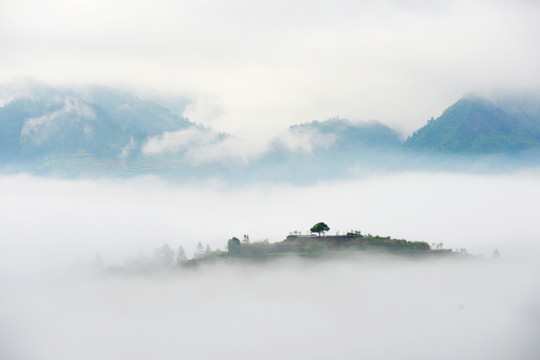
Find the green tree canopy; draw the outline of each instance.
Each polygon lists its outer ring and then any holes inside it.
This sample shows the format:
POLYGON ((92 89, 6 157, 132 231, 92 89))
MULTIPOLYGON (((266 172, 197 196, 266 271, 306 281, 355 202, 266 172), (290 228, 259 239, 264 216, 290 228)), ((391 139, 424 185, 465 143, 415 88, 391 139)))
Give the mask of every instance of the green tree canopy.
POLYGON ((324 222, 320 222, 316 224, 310 229, 311 234, 312 233, 318 233, 320 237, 321 233, 323 233, 330 230, 330 228, 324 222))
POLYGON ((240 251, 241 243, 239 239, 235 237, 232 238, 227 241, 227 246, 228 252, 233 253, 237 253, 240 251))

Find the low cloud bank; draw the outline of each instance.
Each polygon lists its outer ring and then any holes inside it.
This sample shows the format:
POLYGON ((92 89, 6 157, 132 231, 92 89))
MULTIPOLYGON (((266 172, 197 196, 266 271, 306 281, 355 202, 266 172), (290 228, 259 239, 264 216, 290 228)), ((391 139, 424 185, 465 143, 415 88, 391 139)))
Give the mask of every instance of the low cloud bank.
POLYGON ((144 155, 154 156, 171 155, 179 156, 189 164, 198 166, 213 163, 222 163, 240 165, 245 165, 266 155, 271 151, 284 149, 291 153, 312 154, 315 149, 329 149, 336 141, 336 134, 324 134, 315 129, 290 128, 274 137, 270 142, 255 142, 236 136, 221 134, 202 127, 193 126, 189 128, 173 132, 165 132, 160 135, 151 137, 146 141, 141 150, 144 155))
POLYGON ((210 130, 194 126, 187 129, 174 132, 166 132, 160 135, 149 138, 142 148, 142 153, 146 155, 159 155, 176 154, 180 156, 188 163, 194 165, 200 165, 223 162, 244 165, 263 154, 262 148, 255 146, 242 138, 219 134, 210 130))
POLYGON ((0 206, 0 306, 0 358, 80 359, 191 358, 326 359, 330 358, 455 359, 538 359, 539 350, 540 301, 538 260, 539 252, 537 215, 540 211, 539 173, 493 176, 407 173, 299 187, 258 183, 239 188, 212 183, 184 185, 172 184, 151 176, 124 180, 67 180, 36 178, 28 175, 0 176, 1 201, 0 206), (263 266, 220 265, 144 276, 94 275, 72 270, 89 261, 99 252, 106 266, 123 264, 127 258, 150 252, 167 242, 173 249, 182 244, 190 258, 198 242, 223 249, 228 238, 248 233, 252 240, 280 241, 291 231, 306 232, 317 221, 325 221, 333 232, 351 230, 433 243, 443 242, 446 248, 465 248, 481 257, 469 260, 419 261, 366 257, 335 262, 278 262, 263 266), (489 258, 495 247, 502 253, 500 261, 489 258))
POLYGON ((288 262, 257 266, 214 266, 188 271, 137 277, 107 276, 103 277, 68 277, 10 282, 3 277, 0 286, 4 295, 0 301, 0 330, 6 343, 0 351, 3 358, 78 359, 182 358, 199 359, 217 358, 228 359, 247 358, 270 359, 386 358, 399 359, 536 359, 540 353, 538 342, 540 319, 538 281, 540 273, 532 264, 503 261, 401 261, 394 259, 361 259, 313 264, 288 262))
POLYGON ((324 221, 331 227, 330 233, 358 230, 364 233, 431 243, 443 243, 446 248, 467 248, 471 253, 489 256, 496 247, 504 257, 525 256, 539 253, 537 215, 540 211, 539 173, 526 173, 500 176, 404 173, 364 178, 359 180, 322 183, 304 187, 256 183, 238 187, 209 183, 179 185, 166 182, 155 177, 143 177, 131 179, 73 180, 45 179, 24 175, 0 176, 1 195, 0 214, 4 224, 0 228, 0 268, 36 269, 41 267, 71 264, 79 259, 92 259, 98 251, 107 264, 118 263, 141 252, 149 252, 167 242, 173 249, 183 245, 189 257, 193 253, 198 242, 208 243, 212 249, 223 248, 230 237, 249 234, 252 241, 268 239, 272 242, 281 241, 291 231, 307 232, 315 222, 324 221))
POLYGON ((297 127, 295 128, 290 128, 286 131, 279 134, 271 143, 275 146, 282 146, 289 151, 310 154, 316 149, 326 149, 332 146, 336 141, 336 134, 331 133, 329 134, 324 134, 316 129, 304 129, 297 127))

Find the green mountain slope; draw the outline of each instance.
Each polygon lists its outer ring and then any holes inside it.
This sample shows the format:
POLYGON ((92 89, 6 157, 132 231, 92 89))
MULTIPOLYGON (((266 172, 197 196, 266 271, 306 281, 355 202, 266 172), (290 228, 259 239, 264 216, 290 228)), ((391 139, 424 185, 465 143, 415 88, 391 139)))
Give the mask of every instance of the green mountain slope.
POLYGON ((118 89, 96 86, 81 88, 57 88, 29 82, 24 88, 0 90, 0 172, 28 171, 33 173, 75 176, 95 174, 117 176, 153 173, 177 179, 197 179, 218 177, 235 181, 286 181, 303 183, 389 171, 431 168, 444 169, 493 169, 499 166, 538 166, 540 157, 540 99, 519 97, 494 103, 473 96, 462 99, 450 107, 439 117, 417 131, 404 144, 396 130, 376 121, 358 122, 337 118, 294 125, 276 136, 260 151, 249 142, 196 125, 180 115, 187 100, 179 98, 143 98, 118 89))
POLYGON ((474 97, 468 97, 462 99, 444 111, 440 117, 431 120, 423 127, 414 133, 404 144, 405 148, 422 152, 433 153, 463 153, 475 154, 498 153, 515 153, 526 150, 540 149, 540 120, 524 114, 510 114, 487 100, 474 97))

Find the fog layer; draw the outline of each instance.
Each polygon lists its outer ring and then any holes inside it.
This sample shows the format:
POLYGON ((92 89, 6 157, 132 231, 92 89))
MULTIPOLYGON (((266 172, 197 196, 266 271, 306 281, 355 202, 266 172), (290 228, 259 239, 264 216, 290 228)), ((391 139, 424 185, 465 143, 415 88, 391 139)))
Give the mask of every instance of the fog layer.
POLYGON ((43 277, 21 283, 2 279, 0 310, 1 358, 6 359, 171 359, 248 358, 267 359, 329 358, 352 359, 537 359, 540 352, 538 342, 540 319, 538 282, 540 278, 538 268, 530 264, 501 261, 407 262, 384 259, 360 259, 319 264, 272 263, 264 266, 220 266, 141 277, 104 276, 95 278, 75 277, 45 281, 43 277))
POLYGON ((540 277, 537 215, 540 209, 539 173, 498 176, 431 174, 400 174, 300 188, 268 184, 237 188, 217 184, 173 185, 153 177, 124 180, 55 180, 20 175, 0 177, 0 219, 0 359, 207 359, 211 358, 310 359, 537 359, 540 352, 537 340, 540 334, 540 277), (146 275, 123 276, 108 272, 84 273, 79 266, 100 253, 106 265, 122 265, 125 259, 167 243, 174 248, 182 244, 190 256, 198 241, 223 248, 228 238, 248 233, 252 240, 280 241, 291 231, 305 231, 317 221, 325 221, 333 232, 354 229, 367 233, 445 244, 447 248, 466 248, 482 258, 431 261, 367 256, 339 261, 308 262, 292 261, 255 265, 218 265, 146 275), (503 256, 497 261, 489 256, 496 247, 503 256))
POLYGON ((495 176, 405 173, 299 187, 288 185, 262 184, 234 187, 212 183, 179 185, 168 183, 153 177, 144 177, 127 180, 61 180, 37 178, 25 175, 1 176, 0 229, 0 267, 13 266, 24 269, 72 263, 78 259, 91 259, 98 251, 107 264, 115 264, 141 252, 151 252, 155 247, 168 243, 171 247, 184 246, 189 256, 198 242, 207 243, 213 248, 223 248, 230 237, 248 234, 252 240, 282 241, 292 230, 306 233, 315 222, 324 221, 330 226, 330 233, 358 230, 376 235, 433 243, 443 242, 447 248, 467 248, 471 253, 489 255, 497 247, 505 256, 529 253, 537 248, 538 232, 537 216, 540 212, 540 174, 534 173, 495 176))

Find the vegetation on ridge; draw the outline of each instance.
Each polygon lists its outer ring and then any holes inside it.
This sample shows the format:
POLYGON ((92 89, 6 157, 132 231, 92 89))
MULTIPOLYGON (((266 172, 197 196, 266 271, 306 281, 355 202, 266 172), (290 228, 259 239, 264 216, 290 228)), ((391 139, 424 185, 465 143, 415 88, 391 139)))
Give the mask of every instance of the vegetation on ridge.
MULTIPOLYGON (((188 259, 181 245, 176 253, 167 243, 161 247, 155 248, 153 259, 146 259, 142 257, 129 261, 124 268, 114 268, 118 270, 123 269, 127 270, 148 271, 225 261, 265 262, 271 260, 290 257, 297 257, 307 259, 321 259, 331 257, 352 255, 362 253, 381 253, 404 256, 414 256, 467 255, 467 251, 463 249, 456 250, 444 249, 442 243, 430 245, 422 241, 412 241, 372 235, 364 235, 359 231, 351 231, 344 235, 331 235, 327 236, 291 234, 283 241, 271 243, 266 240, 258 242, 250 242, 248 235, 244 235, 243 240, 233 237, 228 240, 226 250, 216 250, 212 251, 208 245, 204 246, 199 242, 192 258, 188 259)), ((324 223, 316 223, 313 228, 321 228, 324 223)))
POLYGON ((487 100, 475 97, 467 97, 460 100, 445 110, 443 114, 436 119, 432 119, 423 127, 417 130, 403 145, 407 149, 431 153, 478 154, 497 153, 515 153, 526 150, 535 149, 540 149, 540 124, 538 120, 524 113, 519 115, 511 114, 487 100))

